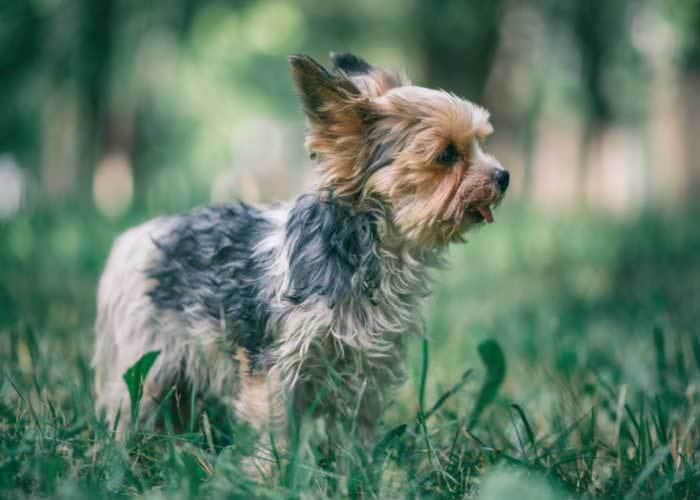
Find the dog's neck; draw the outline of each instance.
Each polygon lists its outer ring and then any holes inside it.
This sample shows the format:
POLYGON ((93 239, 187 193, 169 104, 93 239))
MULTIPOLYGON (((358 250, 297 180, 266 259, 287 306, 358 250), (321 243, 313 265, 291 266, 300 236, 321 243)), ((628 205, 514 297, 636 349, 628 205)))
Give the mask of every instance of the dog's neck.
MULTIPOLYGON (((362 372, 372 386, 391 386, 401 381, 403 345, 409 334, 422 333, 421 304, 429 292, 428 268, 439 263, 439 255, 410 246, 401 237, 388 212, 380 204, 363 210, 332 198, 314 193, 301 196, 290 209, 286 223, 283 253, 287 271, 281 282, 279 328, 285 342, 280 342, 278 367, 292 388, 299 382, 329 379, 324 375, 311 375, 309 370, 325 370, 329 358, 335 360, 334 368, 362 372)), ((303 394, 314 394, 316 389, 310 389, 303 394)))
POLYGON ((371 218, 376 227, 380 247, 384 250, 397 256, 413 265, 420 263, 426 268, 442 266, 446 245, 432 245, 411 241, 404 236, 395 222, 394 213, 388 204, 377 196, 367 195, 356 195, 349 197, 340 197, 335 195, 332 189, 322 188, 317 191, 318 199, 323 202, 340 204, 354 215, 365 214, 371 218))
POLYGON ((321 295, 331 310, 341 303, 358 304, 368 300, 379 305, 383 300, 393 302, 393 307, 401 309, 406 301, 412 302, 412 296, 425 296, 428 292, 428 268, 441 265, 442 249, 414 246, 404 238, 394 223, 391 211, 379 200, 366 200, 360 204, 332 196, 327 192, 315 192, 300 197, 290 209, 285 229, 285 251, 289 269, 286 297, 300 304, 313 295, 321 295))
POLYGON ((440 264, 440 251, 411 245, 403 238, 393 222, 390 211, 380 202, 372 201, 358 205, 322 192, 315 192, 300 196, 289 209, 284 228, 283 254, 288 271, 281 291, 286 299, 298 304, 319 295, 331 310, 342 302, 374 301, 377 294, 395 291, 402 300, 411 295, 425 295, 427 285, 427 268, 440 264), (390 280, 396 280, 395 286, 390 280))

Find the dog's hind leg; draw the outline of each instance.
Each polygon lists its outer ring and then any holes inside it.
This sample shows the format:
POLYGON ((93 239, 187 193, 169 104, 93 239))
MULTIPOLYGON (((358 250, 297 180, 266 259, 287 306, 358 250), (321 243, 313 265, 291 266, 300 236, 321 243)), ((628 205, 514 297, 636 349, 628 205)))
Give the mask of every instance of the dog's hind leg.
POLYGON ((118 437, 123 437, 123 432, 130 427, 131 416, 129 392, 123 377, 125 372, 147 353, 153 351, 161 351, 144 384, 141 412, 146 413, 160 393, 168 387, 160 387, 176 378, 176 372, 181 366, 170 331, 166 332, 167 320, 153 305, 148 294, 154 283, 145 272, 160 252, 153 240, 168 231, 170 224, 168 219, 156 219, 126 232, 119 237, 113 246, 98 287, 95 347, 92 365, 95 370, 96 410, 105 414, 110 429, 117 428, 118 437))

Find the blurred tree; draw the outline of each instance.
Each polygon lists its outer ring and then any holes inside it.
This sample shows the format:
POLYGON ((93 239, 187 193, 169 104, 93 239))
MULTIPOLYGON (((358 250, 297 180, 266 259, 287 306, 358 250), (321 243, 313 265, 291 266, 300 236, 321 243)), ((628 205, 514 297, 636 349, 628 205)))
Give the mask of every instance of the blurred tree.
POLYGON ((38 104, 31 101, 34 96, 28 96, 27 87, 36 68, 36 62, 42 50, 41 41, 41 31, 45 23, 33 2, 20 2, 5 0, 0 3, 0 60, 0 107, 3 111, 0 115, 0 151, 13 152, 22 163, 32 164, 36 162, 39 146, 36 135, 34 131, 38 120, 38 104))
POLYGON ((442 2, 418 1, 416 7, 414 17, 418 40, 417 48, 421 53, 421 60, 430 85, 451 90, 474 101, 482 102, 485 86, 489 76, 499 41, 499 32, 503 1, 499 0, 486 1, 476 0, 449 0, 442 2))
MULTIPOLYGON (((67 0, 56 2, 18 2, 10 0, 0 2, 0 94, 0 152, 12 154, 41 181, 42 198, 53 191, 52 202, 90 204, 94 171, 102 155, 118 150, 133 159, 142 157, 134 148, 146 144, 135 140, 143 136, 137 117, 144 115, 139 108, 145 102, 134 97, 125 101, 114 97, 134 78, 134 65, 117 64, 117 57, 135 59, 141 41, 152 30, 174 33, 176 42, 183 44, 187 41, 194 15, 211 1, 177 0, 142 2, 107 0, 67 0)), ((136 161, 133 165, 138 188, 142 188, 153 165, 136 161)), ((158 135, 167 134, 172 125, 162 119, 160 128, 150 129, 149 144, 158 143, 158 135)), ((247 2, 231 1, 236 5, 247 2)))
POLYGON ((113 141, 114 116, 109 104, 109 93, 112 76, 112 63, 115 32, 117 26, 116 0, 81 0, 80 15, 84 21, 80 24, 80 31, 78 35, 76 61, 76 78, 81 100, 81 126, 83 134, 80 168, 77 176, 76 193, 90 193, 94 169, 103 150, 112 147, 119 147, 113 141))
MULTIPOLYGON (((15 156, 22 167, 30 170, 44 188, 60 178, 57 198, 89 205, 94 173, 104 155, 117 151, 127 158, 135 183, 134 210, 143 208, 146 189, 164 168, 180 168, 212 157, 188 152, 196 150, 219 150, 219 165, 203 173, 211 178, 214 168, 226 168, 227 147, 231 143, 224 126, 208 127, 211 121, 229 122, 232 115, 257 112, 280 118, 297 111, 283 55, 304 50, 324 61, 329 50, 353 50, 390 66, 407 68, 419 83, 448 89, 498 110, 502 89, 485 96, 485 89, 504 38, 504 15, 520 7, 537 15, 514 18, 541 22, 542 43, 511 47, 504 65, 514 67, 529 49, 546 52, 547 44, 564 38, 578 49, 579 61, 552 58, 551 66, 538 67, 536 57, 504 77, 513 76, 513 86, 522 86, 517 109, 499 124, 499 130, 508 129, 521 146, 526 169, 536 148, 536 131, 551 88, 574 71, 560 65, 580 63, 580 91, 569 103, 583 120, 579 186, 586 183, 589 150, 595 151, 601 134, 609 124, 626 119, 628 130, 644 128, 643 109, 645 104, 643 64, 630 39, 631 20, 643 6, 655 5, 652 0, 595 0, 572 2, 549 0, 473 0, 361 2, 349 6, 341 0, 304 0, 292 3, 274 0, 155 0, 149 3, 132 0, 74 0, 26 1, 0 0, 0 152, 15 156), (163 60, 176 69, 166 74, 152 67, 163 60), (212 127, 218 133, 216 140, 209 140, 212 127), (615 79, 624 72, 624 85, 615 79)), ((700 174, 694 162, 700 152, 692 134, 698 127, 700 75, 700 3, 696 0, 669 0, 674 27, 681 35, 680 71, 685 82, 688 173, 694 190, 700 190, 700 174)))
POLYGON ((700 143, 697 139, 696 133, 700 126, 700 0, 673 0, 667 4, 667 10, 677 34, 679 46, 679 72, 681 79, 681 91, 683 102, 683 121, 685 152, 687 190, 691 199, 700 192, 700 143))
MULTIPOLYGON (((581 113, 583 124, 577 184, 580 188, 582 194, 589 176, 590 160, 590 153, 599 151, 603 134, 608 126, 631 112, 629 96, 624 95, 631 90, 614 86, 610 77, 612 69, 617 65, 623 66, 625 71, 634 75, 634 80, 641 85, 644 78, 641 58, 632 44, 630 34, 631 15, 634 8, 642 7, 642 2, 635 2, 631 0, 590 0, 574 2, 548 2, 550 12, 553 20, 570 29, 579 51, 583 94, 582 99, 581 113)), ((632 99, 639 109, 633 111, 644 114, 643 93, 632 99)), ((645 178, 649 178, 649 172, 644 172, 645 178)), ((649 165, 639 165, 642 170, 649 165)))
POLYGON ((589 154, 592 148, 596 147, 601 131, 612 119, 611 107, 603 86, 603 73, 606 56, 615 40, 619 38, 622 25, 622 1, 591 0, 583 2, 571 2, 571 25, 578 44, 581 57, 581 68, 585 92, 583 133, 577 185, 582 191, 588 178, 589 154))

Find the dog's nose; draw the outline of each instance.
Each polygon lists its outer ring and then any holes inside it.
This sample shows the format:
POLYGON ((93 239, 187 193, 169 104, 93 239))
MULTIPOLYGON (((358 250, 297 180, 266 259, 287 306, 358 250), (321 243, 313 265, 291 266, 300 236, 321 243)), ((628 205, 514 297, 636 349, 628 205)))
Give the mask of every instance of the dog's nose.
POLYGON ((507 189, 509 184, 509 172, 504 169, 500 169, 495 172, 494 176, 494 180, 500 191, 504 194, 507 189))

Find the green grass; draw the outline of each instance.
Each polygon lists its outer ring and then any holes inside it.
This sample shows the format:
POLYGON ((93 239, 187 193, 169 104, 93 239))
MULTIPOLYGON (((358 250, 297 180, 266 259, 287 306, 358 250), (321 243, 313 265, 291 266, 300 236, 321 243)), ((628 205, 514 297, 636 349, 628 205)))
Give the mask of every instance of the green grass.
POLYGON ((249 428, 216 418, 214 407, 179 426, 169 424, 179 414, 199 413, 195 406, 173 395, 173 419, 166 410, 164 431, 137 429, 126 443, 116 443, 94 412, 90 362, 95 282, 112 237, 137 219, 111 223, 73 210, 58 214, 40 210, 0 225, 0 498, 36 496, 101 498, 127 496, 256 498, 361 496, 367 498, 437 497, 524 498, 632 497, 695 498, 700 493, 699 402, 700 362, 700 233, 697 229, 697 209, 673 214, 650 213, 626 221, 577 212, 543 217, 523 207, 504 206, 496 223, 472 234, 468 245, 451 248, 450 269, 435 273, 435 292, 426 311, 427 340, 411 340, 407 362, 409 377, 380 426, 383 438, 370 455, 355 446, 350 436, 333 448, 313 446, 310 436, 322 432, 314 421, 301 420, 289 450, 278 452, 274 477, 260 484, 241 470, 242 457, 256 453, 255 437, 249 428))

